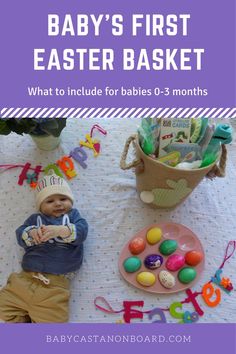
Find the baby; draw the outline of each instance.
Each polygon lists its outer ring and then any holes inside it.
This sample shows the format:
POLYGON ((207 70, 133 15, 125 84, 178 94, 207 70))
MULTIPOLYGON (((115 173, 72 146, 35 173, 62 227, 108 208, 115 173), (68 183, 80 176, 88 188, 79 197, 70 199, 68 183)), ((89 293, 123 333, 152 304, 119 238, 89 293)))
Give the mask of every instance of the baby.
POLYGON ((69 316, 68 309, 70 293, 69 286, 71 274, 80 268, 83 257, 83 241, 87 238, 88 226, 86 220, 81 217, 77 209, 73 208, 73 196, 69 186, 64 179, 56 175, 45 176, 38 183, 36 194, 36 204, 37 208, 40 212, 32 215, 16 230, 16 234, 19 245, 23 247, 25 251, 22 262, 23 271, 19 273, 12 273, 8 279, 7 284, 0 292, 0 319, 6 322, 15 322, 13 323, 26 322, 45 323, 67 322, 69 316))

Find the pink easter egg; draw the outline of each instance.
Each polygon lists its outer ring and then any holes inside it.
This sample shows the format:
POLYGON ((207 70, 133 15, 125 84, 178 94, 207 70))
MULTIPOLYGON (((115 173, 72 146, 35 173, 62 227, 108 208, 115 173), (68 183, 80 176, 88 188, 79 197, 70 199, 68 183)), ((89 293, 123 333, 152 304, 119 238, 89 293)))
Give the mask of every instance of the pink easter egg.
POLYGON ((180 269, 185 263, 185 257, 179 254, 173 254, 169 256, 166 262, 166 268, 170 271, 176 271, 180 269))

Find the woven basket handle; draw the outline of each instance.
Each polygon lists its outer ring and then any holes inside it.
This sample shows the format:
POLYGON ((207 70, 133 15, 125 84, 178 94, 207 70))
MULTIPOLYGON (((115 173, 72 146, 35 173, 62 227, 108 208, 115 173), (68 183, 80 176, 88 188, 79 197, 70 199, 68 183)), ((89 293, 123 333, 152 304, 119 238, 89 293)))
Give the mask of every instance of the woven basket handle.
MULTIPOLYGON (((226 166, 227 158, 227 151, 226 147, 223 143, 222 145, 222 151, 220 159, 218 164, 214 165, 210 172, 209 171, 207 175, 206 176, 210 178, 219 177, 224 177, 225 175, 226 166)), ((131 142, 133 142, 136 140, 137 136, 136 134, 132 134, 127 140, 125 144, 123 152, 121 157, 120 164, 121 169, 126 170, 130 169, 137 166, 142 163, 142 159, 134 159, 131 163, 127 163, 126 160, 129 149, 131 142)))
POLYGON ((135 167, 141 163, 142 162, 141 159, 134 159, 131 163, 127 163, 126 160, 128 153, 131 142, 133 142, 136 140, 137 136, 136 134, 132 135, 127 139, 127 140, 125 144, 123 152, 121 157, 120 164, 121 169, 126 170, 130 169, 131 168, 135 167))
POLYGON ((221 156, 218 164, 214 165, 212 169, 207 175, 207 177, 211 178, 218 177, 224 177, 225 175, 226 166, 227 158, 227 149, 225 145, 223 143, 221 147, 222 151, 221 156))

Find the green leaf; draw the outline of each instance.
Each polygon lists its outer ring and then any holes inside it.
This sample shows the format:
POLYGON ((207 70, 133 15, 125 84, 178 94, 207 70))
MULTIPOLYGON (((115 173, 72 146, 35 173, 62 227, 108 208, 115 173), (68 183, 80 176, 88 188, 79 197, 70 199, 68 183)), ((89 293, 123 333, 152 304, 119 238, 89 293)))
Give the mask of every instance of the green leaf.
POLYGON ((7 135, 11 133, 11 130, 8 126, 6 121, 2 121, 1 119, 0 124, 0 134, 3 135, 7 135))
POLYGON ((40 119, 34 118, 9 118, 7 119, 0 119, 0 134, 5 135, 10 134, 8 133, 14 132, 21 135, 23 134, 42 135, 46 135, 44 134, 51 135, 58 137, 66 125, 66 118, 38 118, 40 119))
POLYGON ((66 118, 59 118, 53 119, 53 120, 49 118, 50 119, 46 122, 42 122, 41 125, 41 129, 46 133, 55 137, 56 137, 60 136, 61 132, 64 128, 66 125, 66 118))

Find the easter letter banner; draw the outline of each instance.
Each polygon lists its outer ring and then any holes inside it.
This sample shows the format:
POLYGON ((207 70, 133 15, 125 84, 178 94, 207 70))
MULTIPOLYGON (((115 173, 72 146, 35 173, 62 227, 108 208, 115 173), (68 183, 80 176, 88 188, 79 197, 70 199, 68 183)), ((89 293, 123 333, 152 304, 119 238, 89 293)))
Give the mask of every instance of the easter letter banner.
POLYGON ((226 117, 234 117, 236 112, 235 37, 235 0, 219 1, 201 0, 195 1, 179 0, 111 1, 79 0, 55 1, 9 0, 2 1, 0 6, 1 14, 0 28, 1 38, 0 77, 1 117, 78 117, 95 116, 122 117, 129 116, 159 116, 163 112, 177 116, 180 107, 194 116, 206 115, 207 107, 209 116, 226 117), (154 109, 159 107, 159 112, 154 109))

